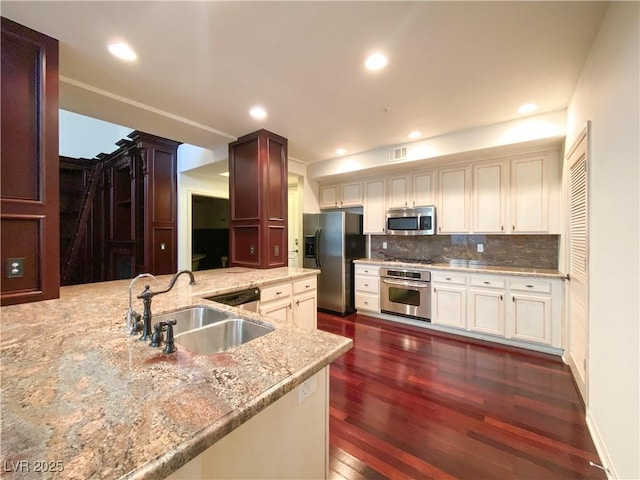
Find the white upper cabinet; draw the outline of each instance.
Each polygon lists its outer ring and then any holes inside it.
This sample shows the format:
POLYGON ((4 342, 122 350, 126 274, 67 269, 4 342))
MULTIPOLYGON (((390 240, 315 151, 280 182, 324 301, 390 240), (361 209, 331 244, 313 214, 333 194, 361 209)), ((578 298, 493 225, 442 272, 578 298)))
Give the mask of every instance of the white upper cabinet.
POLYGON ((413 206, 428 206, 434 204, 434 175, 432 171, 426 171, 422 172, 419 172, 412 175, 413 206))
POLYGON ((359 206, 363 206, 362 182, 350 182, 336 185, 320 186, 320 208, 338 208, 359 206))
POLYGON ((440 169, 438 175, 439 199, 436 221, 438 228, 438 233, 466 233, 470 232, 470 222, 471 174, 470 166, 460 166, 453 168, 440 169))
POLYGON ((506 229, 505 224, 507 209, 508 178, 507 173, 508 164, 504 162, 474 165, 473 170, 472 224, 472 230, 476 233, 504 233, 506 229))
POLYGON ((389 178, 389 187, 388 206, 389 208, 400 207, 406 207, 410 206, 411 198, 411 178, 409 174, 404 176, 394 176, 389 178))
POLYGON ((554 153, 547 153, 539 155, 513 159, 510 165, 510 215, 511 223, 509 227, 512 233, 559 233, 558 219, 559 169, 558 155, 554 153))
POLYGON ((385 234, 386 199, 386 179, 364 180, 363 224, 363 234, 385 234))
POLYGON ((389 184, 388 207, 412 207, 433 205, 433 174, 430 170, 411 174, 390 177, 389 184))

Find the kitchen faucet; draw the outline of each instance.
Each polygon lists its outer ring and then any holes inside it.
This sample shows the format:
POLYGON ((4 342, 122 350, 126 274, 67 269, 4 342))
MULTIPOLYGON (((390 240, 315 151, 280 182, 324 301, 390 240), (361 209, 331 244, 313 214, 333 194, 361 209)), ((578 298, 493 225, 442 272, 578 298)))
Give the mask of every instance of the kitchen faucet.
POLYGON ((195 285, 196 283, 193 273, 189 270, 182 270, 174 274, 172 277, 167 288, 163 290, 155 292, 151 291, 149 285, 146 285, 142 293, 137 298, 142 299, 144 308, 143 317, 143 333, 140 340, 149 340, 151 336, 151 317, 152 319, 151 304, 152 298, 157 295, 169 292, 174 286, 179 276, 183 274, 188 274, 190 278, 189 285, 195 285))
POLYGON ((139 320, 140 315, 135 312, 132 307, 132 289, 137 280, 141 278, 151 278, 157 282, 157 278, 153 275, 149 273, 142 273, 133 278, 130 283, 129 288, 129 307, 126 314, 126 321, 127 329, 130 329, 132 335, 137 333, 136 325, 139 320))

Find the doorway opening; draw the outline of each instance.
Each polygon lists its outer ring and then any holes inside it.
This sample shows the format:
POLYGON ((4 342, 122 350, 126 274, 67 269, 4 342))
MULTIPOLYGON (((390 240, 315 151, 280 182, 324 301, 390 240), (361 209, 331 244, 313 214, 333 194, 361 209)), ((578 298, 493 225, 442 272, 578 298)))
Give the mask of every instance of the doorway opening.
POLYGON ((191 198, 191 267, 192 271, 224 268, 228 266, 229 248, 229 228, 230 206, 229 199, 204 196, 193 194, 191 198))

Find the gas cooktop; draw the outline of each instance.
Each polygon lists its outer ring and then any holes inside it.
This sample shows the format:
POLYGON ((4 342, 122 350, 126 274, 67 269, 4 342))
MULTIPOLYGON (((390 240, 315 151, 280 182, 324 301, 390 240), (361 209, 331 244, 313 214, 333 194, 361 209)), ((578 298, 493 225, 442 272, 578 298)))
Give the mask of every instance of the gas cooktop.
POLYGON ((432 264, 434 260, 430 259, 425 259, 405 258, 392 258, 387 260, 392 261, 393 261, 405 263, 420 264, 432 264))

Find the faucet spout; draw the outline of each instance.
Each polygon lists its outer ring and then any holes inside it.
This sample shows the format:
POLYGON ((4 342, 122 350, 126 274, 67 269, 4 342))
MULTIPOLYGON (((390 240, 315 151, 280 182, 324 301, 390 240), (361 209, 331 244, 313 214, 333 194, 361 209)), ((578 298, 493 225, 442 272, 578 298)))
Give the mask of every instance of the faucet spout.
POLYGON ((174 286, 177 280, 180 275, 185 274, 189 275, 190 279, 189 285, 195 285, 196 283, 193 273, 189 270, 181 270, 173 275, 169 283, 168 287, 164 290, 156 292, 154 293, 156 294, 160 294, 165 293, 171 290, 174 286))

